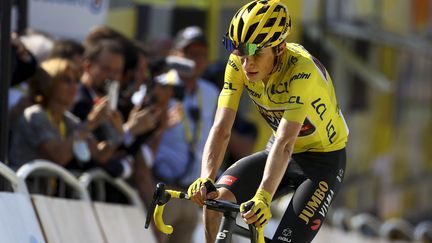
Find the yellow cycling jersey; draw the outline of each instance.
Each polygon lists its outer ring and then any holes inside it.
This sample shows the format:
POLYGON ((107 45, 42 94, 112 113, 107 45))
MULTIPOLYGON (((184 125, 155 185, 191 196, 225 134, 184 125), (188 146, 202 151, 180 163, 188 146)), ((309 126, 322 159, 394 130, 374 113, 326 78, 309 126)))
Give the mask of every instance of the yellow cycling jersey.
POLYGON ((293 43, 287 43, 287 47, 266 84, 262 81, 254 82, 248 81, 242 69, 242 65, 238 56, 231 54, 226 66, 224 85, 219 97, 218 106, 230 108, 236 111, 244 88, 245 88, 256 107, 275 133, 282 118, 303 124, 294 147, 294 153, 309 151, 318 152, 327 152, 341 149, 346 146, 348 134, 348 127, 338 106, 331 78, 323 65, 300 45, 293 43))

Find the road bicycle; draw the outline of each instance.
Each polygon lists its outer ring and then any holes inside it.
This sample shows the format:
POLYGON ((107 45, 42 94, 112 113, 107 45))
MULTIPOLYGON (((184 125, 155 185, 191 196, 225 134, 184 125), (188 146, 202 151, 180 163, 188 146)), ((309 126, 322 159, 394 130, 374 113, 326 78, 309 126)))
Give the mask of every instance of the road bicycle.
MULTIPOLYGON (((240 206, 237 204, 221 200, 207 200, 203 203, 207 206, 207 209, 217 211, 223 213, 222 220, 220 224, 215 243, 231 243, 231 239, 234 234, 246 237, 250 239, 252 243, 260 243, 271 242, 271 239, 264 237, 264 227, 257 228, 253 225, 250 224, 248 229, 236 223, 237 216, 240 211, 240 206)), ((148 228, 152 217, 153 217, 156 228, 165 234, 171 234, 174 230, 172 226, 165 224, 163 220, 163 213, 165 205, 173 198, 184 200, 189 200, 188 194, 185 192, 165 189, 165 185, 162 183, 158 183, 154 193, 152 202, 148 210, 146 219, 145 228, 148 228)), ((248 210, 253 206, 251 205, 245 210, 248 210)))

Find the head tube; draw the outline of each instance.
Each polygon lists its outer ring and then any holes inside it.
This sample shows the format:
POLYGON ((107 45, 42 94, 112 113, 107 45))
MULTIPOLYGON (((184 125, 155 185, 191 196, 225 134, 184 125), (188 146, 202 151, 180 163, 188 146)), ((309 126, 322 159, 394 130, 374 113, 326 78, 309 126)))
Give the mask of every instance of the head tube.
POLYGON ((237 46, 235 46, 232 40, 226 35, 225 34, 222 41, 227 51, 235 55, 240 56, 247 56, 254 55, 259 49, 257 45, 258 44, 250 43, 244 43, 240 44, 237 46))

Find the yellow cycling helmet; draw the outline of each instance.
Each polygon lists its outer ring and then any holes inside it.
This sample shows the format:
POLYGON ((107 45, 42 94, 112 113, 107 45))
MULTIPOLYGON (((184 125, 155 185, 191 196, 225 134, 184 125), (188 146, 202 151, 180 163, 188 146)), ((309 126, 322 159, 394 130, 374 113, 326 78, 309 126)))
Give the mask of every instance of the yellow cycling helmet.
POLYGON ((289 15, 288 8, 278 0, 255 0, 243 6, 234 16, 231 22, 227 35, 224 37, 223 42, 227 50, 237 55, 253 55, 258 49, 268 47, 274 47, 285 41, 290 32, 291 26, 291 19, 289 15))

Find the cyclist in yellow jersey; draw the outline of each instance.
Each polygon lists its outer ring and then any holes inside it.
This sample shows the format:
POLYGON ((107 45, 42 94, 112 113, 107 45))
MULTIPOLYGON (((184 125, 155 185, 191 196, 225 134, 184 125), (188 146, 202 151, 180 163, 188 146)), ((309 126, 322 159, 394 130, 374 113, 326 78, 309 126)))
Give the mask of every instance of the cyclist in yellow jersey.
MULTIPOLYGON (((291 21, 287 7, 278 0, 256 0, 245 5, 234 15, 228 31, 223 40, 224 45, 231 54, 227 63, 223 90, 220 94, 216 117, 204 150, 202 164, 201 177, 189 186, 188 192, 194 202, 202 206, 204 200, 214 198, 233 201, 241 204, 242 218, 249 224, 254 224, 259 227, 265 225, 271 217, 270 206, 272 200, 295 189, 295 193, 273 237, 272 242, 311 242, 320 228, 325 218, 329 207, 340 187, 345 171, 346 154, 345 150, 348 134, 348 129, 338 105, 331 78, 323 65, 299 44, 286 43, 286 39, 291 29, 291 21), (251 99, 274 132, 265 150, 256 153, 240 160, 223 173, 216 183, 217 190, 209 193, 204 183, 214 181, 223 159, 241 95, 245 88, 251 99)), ((214 242, 220 217, 213 211, 205 210, 204 215, 206 242, 214 242)))

